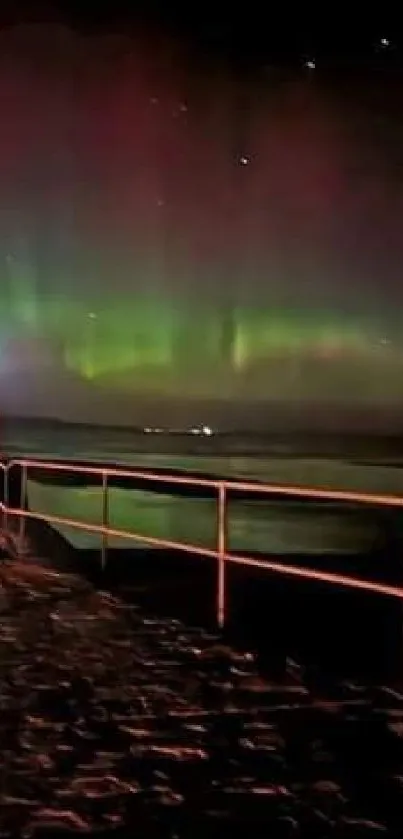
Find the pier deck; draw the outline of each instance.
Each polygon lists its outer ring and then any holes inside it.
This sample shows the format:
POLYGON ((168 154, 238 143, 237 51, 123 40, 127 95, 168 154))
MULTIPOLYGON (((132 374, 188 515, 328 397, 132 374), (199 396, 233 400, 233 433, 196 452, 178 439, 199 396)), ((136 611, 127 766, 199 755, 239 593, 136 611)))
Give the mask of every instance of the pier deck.
POLYGON ((324 684, 293 664, 277 684, 262 675, 252 654, 230 647, 220 636, 175 620, 151 615, 142 608, 98 590, 77 575, 53 572, 40 561, 4 561, 0 566, 0 697, 1 835, 48 835, 102 831, 101 835, 122 836, 135 829, 137 837, 215 837, 248 830, 253 837, 318 837, 399 836, 403 787, 403 697, 385 687, 360 685, 344 681, 324 684))

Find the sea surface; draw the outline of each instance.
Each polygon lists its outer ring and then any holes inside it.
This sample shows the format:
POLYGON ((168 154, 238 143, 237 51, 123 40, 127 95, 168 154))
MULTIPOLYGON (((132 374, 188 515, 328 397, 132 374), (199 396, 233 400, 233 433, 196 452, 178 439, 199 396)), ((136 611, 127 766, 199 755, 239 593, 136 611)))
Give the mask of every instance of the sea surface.
MULTIPOLYGON (((403 473, 401 456, 372 454, 369 447, 365 455, 355 456, 351 448, 344 452, 331 446, 315 455, 311 440, 308 453, 303 440, 282 443, 232 437, 230 441, 214 437, 207 439, 162 435, 142 435, 119 430, 37 426, 9 426, 4 436, 4 452, 10 456, 31 456, 42 459, 61 458, 111 462, 146 470, 181 470, 188 473, 204 473, 211 476, 279 484, 334 488, 397 495, 403 494, 403 473)), ((279 503, 256 501, 230 502, 228 517, 228 545, 230 550, 239 552, 258 551, 279 554, 309 552, 322 556, 328 553, 350 553, 367 549, 375 537, 374 525, 366 509, 316 503, 279 503)), ((149 536, 206 547, 215 547, 217 510, 214 500, 186 498, 176 494, 157 494, 140 490, 110 489, 109 522, 112 528, 133 532, 139 535, 138 545, 142 544, 141 536, 149 536)), ((101 525, 102 519, 101 488, 54 487, 29 481, 29 500, 32 510, 101 525)), ((60 527, 63 533, 75 546, 92 547, 100 543, 99 537, 68 527, 60 527)), ((128 543, 116 538, 110 543, 114 548, 128 543)))

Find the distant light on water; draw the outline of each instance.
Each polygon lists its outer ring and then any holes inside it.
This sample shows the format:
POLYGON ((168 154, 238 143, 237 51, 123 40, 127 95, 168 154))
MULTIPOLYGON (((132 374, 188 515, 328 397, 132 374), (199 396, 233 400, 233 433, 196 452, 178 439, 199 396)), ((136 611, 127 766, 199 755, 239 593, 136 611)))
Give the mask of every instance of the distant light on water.
MULTIPOLYGON (((195 426, 186 431, 182 432, 183 433, 190 433, 196 435, 212 436, 214 432, 210 426, 206 425, 202 425, 200 426, 195 426)), ((175 433, 182 433, 180 429, 174 430, 169 428, 153 427, 147 426, 143 428, 143 434, 162 433, 168 434, 175 433)))
POLYGON ((213 435, 213 431, 211 427, 207 425, 203 425, 199 426, 196 426, 191 428, 190 432, 194 435, 198 435, 211 436, 213 435))

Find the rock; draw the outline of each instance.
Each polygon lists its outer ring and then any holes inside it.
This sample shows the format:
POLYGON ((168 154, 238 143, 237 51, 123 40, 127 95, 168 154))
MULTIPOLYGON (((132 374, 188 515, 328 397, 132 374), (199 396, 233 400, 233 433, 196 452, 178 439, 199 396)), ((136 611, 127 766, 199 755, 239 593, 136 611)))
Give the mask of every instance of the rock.
POLYGON ((306 687, 304 668, 290 661, 283 682, 263 679, 252 653, 239 652, 216 636, 172 620, 163 620, 121 603, 118 598, 95 590, 78 578, 52 573, 32 561, 0 566, 0 836, 63 836, 86 833, 115 838, 134 832, 147 837, 177 835, 182 839, 230 834, 238 828, 253 835, 292 839, 383 835, 390 818, 390 802, 400 802, 401 698, 384 686, 376 690, 349 684, 326 685, 326 696, 306 687), (359 766, 360 789, 355 802, 352 776, 359 766), (377 781, 377 773, 390 780, 388 788, 377 781))

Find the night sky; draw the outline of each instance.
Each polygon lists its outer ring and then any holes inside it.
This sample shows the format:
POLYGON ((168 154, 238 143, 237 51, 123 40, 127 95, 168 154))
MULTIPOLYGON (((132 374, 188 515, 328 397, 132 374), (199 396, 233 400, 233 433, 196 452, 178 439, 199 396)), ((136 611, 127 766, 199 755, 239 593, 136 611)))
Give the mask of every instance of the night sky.
POLYGON ((0 395, 4 411, 110 423, 157 424, 215 423, 221 427, 269 428, 273 409, 282 411, 286 422, 301 412, 307 423, 316 411, 346 419, 356 410, 378 418, 403 409, 403 132, 401 48, 394 34, 379 29, 367 35, 364 47, 346 49, 341 57, 306 38, 289 53, 271 41, 271 53, 262 52, 260 41, 240 51, 239 35, 219 41, 220 26, 192 31, 159 24, 118 29, 104 24, 85 32, 60 20, 36 21, 0 28, 0 395))

